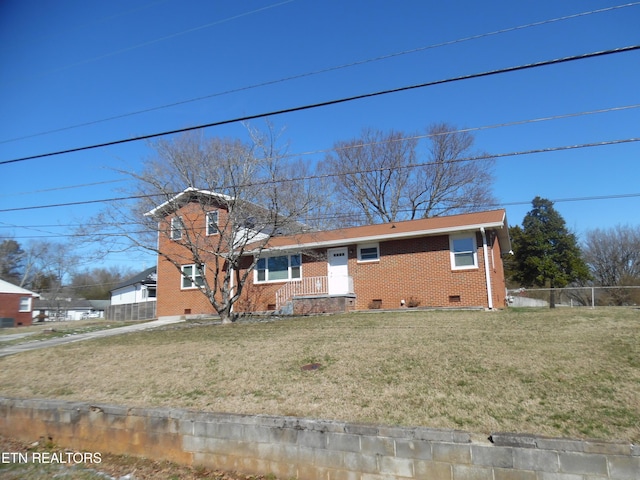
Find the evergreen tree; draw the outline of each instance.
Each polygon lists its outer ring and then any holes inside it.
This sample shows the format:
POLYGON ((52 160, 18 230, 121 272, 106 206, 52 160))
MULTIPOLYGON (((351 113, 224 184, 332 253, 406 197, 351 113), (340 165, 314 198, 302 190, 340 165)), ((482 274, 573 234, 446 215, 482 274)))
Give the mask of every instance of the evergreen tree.
MULTIPOLYGON (((589 279, 590 275, 588 267, 582 258, 575 235, 567 229, 565 221, 553 206, 553 202, 537 196, 532 203, 533 209, 524 216, 522 230, 513 238, 514 262, 513 278, 526 287, 537 286, 537 287, 562 288, 575 281, 589 279)), ((552 289, 550 299, 551 308, 555 307, 555 297, 552 289)))
POLYGON ((12 239, 4 239, 0 241, 0 279, 7 281, 14 284, 19 284, 21 279, 24 267, 24 252, 19 243, 12 239))

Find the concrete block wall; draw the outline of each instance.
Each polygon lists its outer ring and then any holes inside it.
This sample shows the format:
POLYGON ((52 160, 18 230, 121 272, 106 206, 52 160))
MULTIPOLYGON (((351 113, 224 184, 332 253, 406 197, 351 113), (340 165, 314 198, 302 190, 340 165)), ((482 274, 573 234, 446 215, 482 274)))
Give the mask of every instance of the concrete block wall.
POLYGON ((282 479, 337 480, 435 479, 440 480, 640 480, 640 446, 631 444, 547 438, 529 435, 496 433, 491 436, 492 442, 472 440, 469 434, 463 431, 381 426, 275 416, 208 413, 166 408, 151 409, 46 400, 25 400, 0 398, 0 434, 29 441, 41 437, 49 438, 60 447, 97 452, 124 453, 253 474, 273 473, 282 479))
POLYGON ((318 296, 296 297, 292 299, 293 309, 292 313, 295 315, 303 315, 329 313, 335 313, 346 312, 354 310, 356 300, 355 295, 340 295, 336 296, 318 296))

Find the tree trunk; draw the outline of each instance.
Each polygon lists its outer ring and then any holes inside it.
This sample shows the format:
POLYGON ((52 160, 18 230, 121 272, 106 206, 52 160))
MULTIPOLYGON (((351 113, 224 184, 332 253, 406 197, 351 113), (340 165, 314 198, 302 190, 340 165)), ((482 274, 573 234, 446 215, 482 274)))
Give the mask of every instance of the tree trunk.
POLYGON ((232 311, 232 306, 231 304, 227 304, 222 310, 218 312, 219 314, 221 319, 221 323, 224 325, 228 325, 234 323, 235 319, 235 315, 232 311))

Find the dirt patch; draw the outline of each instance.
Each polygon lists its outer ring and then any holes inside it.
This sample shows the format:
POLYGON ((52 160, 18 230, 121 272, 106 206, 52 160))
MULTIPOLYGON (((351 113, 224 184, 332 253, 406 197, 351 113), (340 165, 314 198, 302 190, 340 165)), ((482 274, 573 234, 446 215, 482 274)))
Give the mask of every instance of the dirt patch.
MULTIPOLYGON (((52 478, 79 480, 103 480, 107 479, 146 480, 201 480, 205 479, 224 480, 278 480, 273 474, 256 476, 213 470, 202 467, 192 467, 179 465, 169 462, 159 462, 141 458, 118 455, 101 454, 99 464, 88 464, 80 463, 76 464, 34 463, 0 463, 0 477, 4 480, 48 480, 52 478)), ((4 456, 8 455, 18 460, 20 454, 26 454, 30 459, 33 452, 63 455, 66 451, 42 440, 30 443, 18 441, 0 436, 0 450, 4 456)))

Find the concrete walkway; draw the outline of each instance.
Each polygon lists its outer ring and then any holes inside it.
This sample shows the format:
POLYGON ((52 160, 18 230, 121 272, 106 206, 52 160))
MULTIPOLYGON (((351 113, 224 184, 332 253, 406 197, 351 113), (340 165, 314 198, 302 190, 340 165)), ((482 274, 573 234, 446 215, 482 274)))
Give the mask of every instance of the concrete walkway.
POLYGON ((0 357, 3 357, 23 352, 62 345, 81 341, 107 337, 132 332, 142 331, 160 327, 171 324, 183 322, 184 320, 177 316, 175 317, 169 317, 159 320, 143 323, 79 334, 62 337, 53 338, 48 340, 30 342, 14 345, 2 346, 0 343, 0 357))
POLYGON ((6 334, 0 335, 0 342, 8 342, 13 340, 20 339, 36 334, 41 332, 34 331, 30 331, 32 332, 17 333, 13 334, 6 334))

